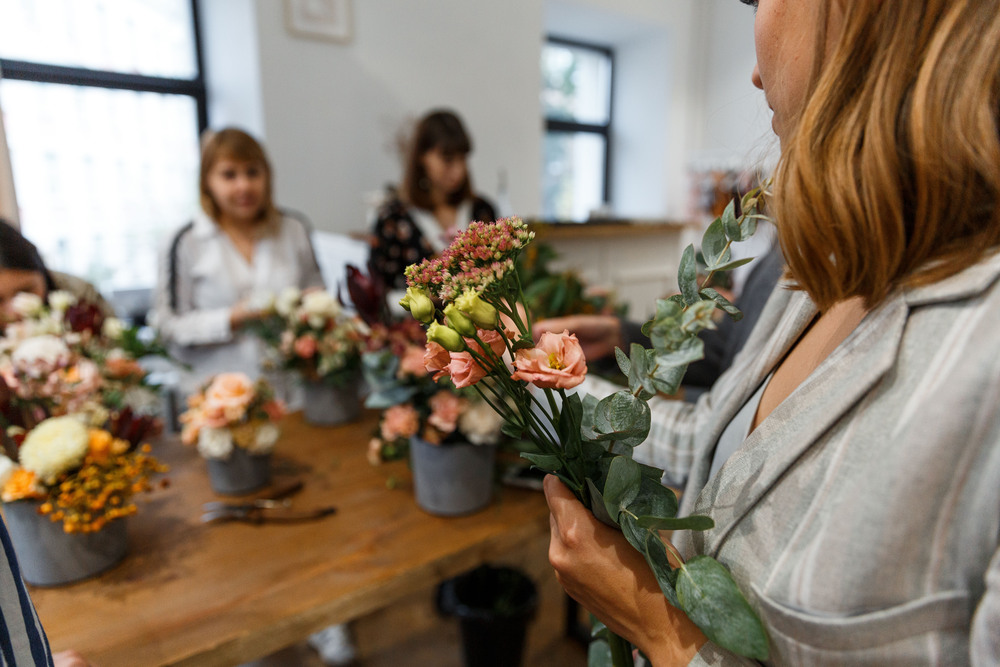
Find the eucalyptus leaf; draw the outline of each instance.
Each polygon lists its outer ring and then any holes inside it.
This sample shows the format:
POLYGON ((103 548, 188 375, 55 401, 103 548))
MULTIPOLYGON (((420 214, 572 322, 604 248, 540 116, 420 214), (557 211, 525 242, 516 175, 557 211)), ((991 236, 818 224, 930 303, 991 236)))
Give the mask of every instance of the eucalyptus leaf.
POLYGON ((690 619, 702 630, 709 639, 723 648, 752 659, 765 660, 769 652, 767 635, 761 622, 737 586, 729 572, 721 563, 707 556, 696 556, 683 565, 678 573, 676 587, 678 600, 690 619))
POLYGON ((558 455, 543 454, 527 452, 522 452, 520 456, 530 462, 536 467, 546 472, 552 473, 560 470, 563 466, 562 458, 558 455))
POLYGON ((727 238, 720 218, 716 218, 706 229, 702 239, 702 252, 705 262, 708 267, 728 261, 730 254, 729 241, 727 238))
POLYGON ((749 236, 744 237, 739 220, 735 214, 735 203, 731 200, 726 207, 721 217, 722 224, 726 235, 731 241, 738 242, 742 241, 749 236))
POLYGON ((704 298, 712 300, 716 306, 728 314, 734 322, 743 319, 743 313, 724 296, 714 289, 710 287, 703 288, 699 293, 704 298))
POLYGON ((681 609, 676 590, 677 570, 671 567, 666 552, 665 546, 657 536, 651 533, 647 533, 647 539, 643 552, 650 567, 656 577, 659 587, 670 604, 676 608, 681 609))
POLYGON ((629 505, 629 511, 637 517, 650 516, 665 518, 676 518, 678 507, 678 501, 674 492, 660 483, 659 478, 653 478, 643 470, 644 474, 641 483, 639 496, 629 505))
POLYGON ((588 478, 586 481, 586 485, 589 491, 590 497, 590 509, 596 518, 607 525, 618 529, 618 523, 608 512, 604 501, 603 496, 592 479, 588 478))
POLYGON ((620 516, 623 510, 627 508, 639 494, 642 477, 642 471, 637 462, 625 456, 618 456, 613 459, 609 469, 603 492, 604 503, 609 515, 621 524, 620 516))
POLYGON ((731 261, 716 267, 712 267, 712 270, 717 271, 729 271, 749 263, 754 259, 751 257, 731 261))
POLYGON ((630 370, 628 377, 629 391, 642 400, 646 400, 656 393, 650 378, 650 371, 652 367, 653 351, 644 349, 640 344, 633 343, 630 350, 631 356, 629 363, 630 370))
POLYGON ((692 335, 684 341, 680 346, 670 352, 660 353, 655 353, 654 359, 654 363, 657 368, 686 365, 704 358, 704 344, 702 340, 692 335))
POLYGON ((714 527, 714 521, 709 517, 701 515, 694 515, 681 518, 677 517, 664 517, 648 515, 638 517, 637 522, 641 527, 653 530, 687 530, 702 531, 710 529, 714 527))
POLYGON ((649 530, 639 525, 634 517, 627 513, 622 513, 619 518, 619 524, 623 534, 627 541, 640 553, 644 552, 647 537, 651 534, 649 530))
POLYGON ((631 363, 627 354, 620 348, 616 347, 615 350, 615 357, 620 370, 626 376, 630 376, 631 363))
POLYGON ((686 365, 670 366, 658 367, 656 372, 652 379, 653 385, 657 391, 669 395, 675 394, 679 389, 683 377, 687 369, 686 365))
POLYGON ((630 449, 646 440, 651 423, 651 412, 647 402, 638 398, 626 390, 621 390, 599 401, 594 416, 594 429, 597 440, 613 440, 616 444, 630 449))
POLYGON ((581 397, 574 393, 566 396, 562 404, 559 418, 558 431, 565 452, 568 457, 579 457, 581 453, 581 440, 582 406, 581 397))
POLYGON ((587 661, 587 667, 613 667, 611 648, 607 640, 599 639, 590 642, 588 646, 587 661))
POLYGON ((506 435, 518 440, 522 439, 524 435, 524 429, 523 425, 512 421, 504 421, 501 427, 501 432, 506 435))
POLYGON ((678 271, 678 284, 685 303, 690 304, 698 300, 697 267, 695 257, 695 253, 693 245, 688 245, 685 249, 682 254, 678 271))

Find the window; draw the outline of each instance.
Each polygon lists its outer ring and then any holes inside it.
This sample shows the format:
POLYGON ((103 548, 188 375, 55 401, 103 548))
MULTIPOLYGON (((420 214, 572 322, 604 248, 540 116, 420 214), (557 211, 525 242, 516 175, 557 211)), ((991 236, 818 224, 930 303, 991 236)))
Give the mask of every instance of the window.
POLYGON ((48 267, 88 279, 109 297, 117 292, 152 287, 156 278, 157 255, 165 234, 188 220, 196 206, 200 132, 207 124, 205 89, 201 74, 196 0, 7 0, 0 9, 0 93, 23 234, 38 246, 48 267))
POLYGON ((543 203, 542 214, 545 219, 563 221, 586 221, 595 209, 602 209, 610 201, 609 172, 611 145, 611 112, 613 55, 610 49, 596 45, 549 37, 542 53, 542 106, 545 114, 546 132, 543 148, 543 203))

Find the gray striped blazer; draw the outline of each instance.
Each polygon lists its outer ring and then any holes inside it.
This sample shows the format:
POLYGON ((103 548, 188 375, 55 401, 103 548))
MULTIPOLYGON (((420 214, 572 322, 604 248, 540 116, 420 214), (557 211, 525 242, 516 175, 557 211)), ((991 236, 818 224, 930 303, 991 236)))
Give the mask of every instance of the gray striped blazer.
MULTIPOLYGON (((675 401, 656 402, 650 439, 636 450, 636 458, 662 466, 674 480, 688 477, 681 513, 709 514, 716 527, 703 533, 678 533, 674 539, 684 555, 709 554, 726 564, 769 629, 772 665, 1000 665, 1000 271, 1000 253, 962 272, 934 285, 898 291, 878 307, 746 440, 712 479, 707 478, 713 451, 721 431, 800 335, 817 311, 805 294, 777 288, 743 351, 711 391, 695 407, 675 401)), ((749 664, 708 643, 693 664, 749 664)))

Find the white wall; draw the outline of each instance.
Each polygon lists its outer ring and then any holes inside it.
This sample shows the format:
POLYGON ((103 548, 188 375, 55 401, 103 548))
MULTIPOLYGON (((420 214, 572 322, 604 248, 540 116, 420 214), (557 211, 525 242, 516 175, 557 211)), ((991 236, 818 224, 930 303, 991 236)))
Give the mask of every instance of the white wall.
POLYGON ((395 139, 407 124, 433 106, 451 106, 463 116, 476 144, 470 163, 477 190, 496 198, 500 170, 507 172, 512 211, 529 218, 540 210, 540 167, 543 127, 539 102, 541 44, 547 32, 605 43, 616 50, 615 150, 612 171, 616 215, 653 218, 685 217, 689 201, 686 170, 702 161, 738 161, 745 163, 770 121, 760 93, 750 86, 749 76, 753 63, 752 10, 728 0, 353 0, 353 40, 344 44, 293 36, 285 28, 282 2, 275 0, 210 0, 202 2, 212 126, 235 123, 262 137, 275 165, 277 201, 308 214, 317 228, 341 233, 365 230, 365 196, 400 178, 395 139))

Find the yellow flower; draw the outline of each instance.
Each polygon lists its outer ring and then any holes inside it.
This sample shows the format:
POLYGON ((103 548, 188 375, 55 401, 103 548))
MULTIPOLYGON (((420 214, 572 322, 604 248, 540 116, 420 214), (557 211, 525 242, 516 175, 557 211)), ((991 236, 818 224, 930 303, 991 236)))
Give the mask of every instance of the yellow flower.
POLYGON ((420 288, 409 287, 404 297, 399 303, 404 308, 408 310, 415 319, 424 323, 429 323, 433 319, 435 310, 434 305, 429 293, 426 289, 420 288))
POLYGON ((464 350, 466 346, 463 337, 456 331, 448 327, 432 321, 427 330, 427 340, 437 343, 450 352, 460 352, 464 350))
POLYGON ((496 329, 499 322, 499 315, 495 307, 481 298, 479 293, 471 289, 466 291, 455 300, 455 305, 460 311, 468 316, 479 328, 491 330, 496 329))

